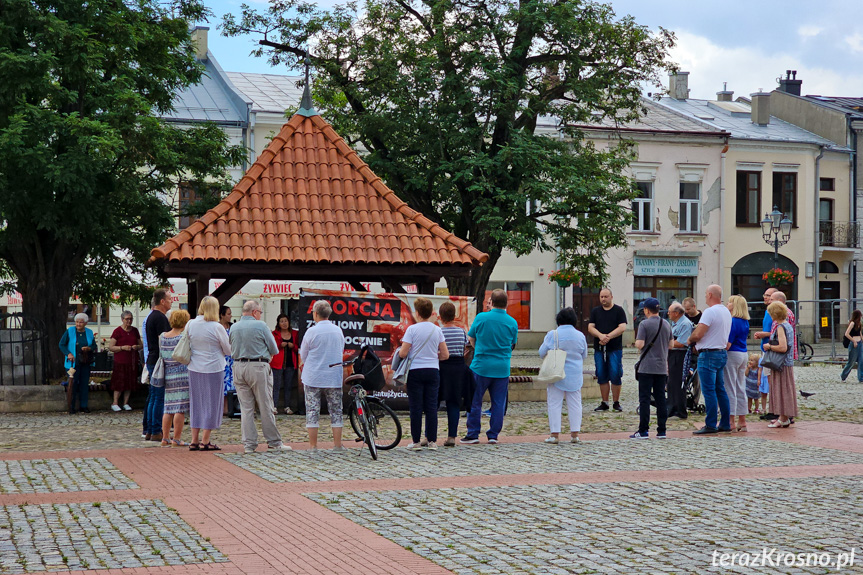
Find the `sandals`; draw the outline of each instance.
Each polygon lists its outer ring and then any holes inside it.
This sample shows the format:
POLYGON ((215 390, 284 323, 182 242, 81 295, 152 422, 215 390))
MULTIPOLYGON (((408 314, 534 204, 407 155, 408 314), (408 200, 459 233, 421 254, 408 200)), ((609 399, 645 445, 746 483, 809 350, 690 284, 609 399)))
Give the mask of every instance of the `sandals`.
POLYGON ((769 424, 767 428, 786 428, 790 426, 790 421, 783 423, 778 420, 776 420, 776 421, 769 424))
POLYGON ((189 446, 189 450, 192 451, 198 451, 202 448, 200 448, 200 444, 196 443, 191 443, 189 446))
POLYGON ((736 430, 738 432, 746 432, 748 431, 746 426, 739 426, 741 427, 737 427, 736 430))
POLYGON ((171 441, 163 439, 160 443, 160 447, 167 447, 171 446, 171 441))
POLYGON ((200 451, 221 451, 221 449, 218 445, 208 442, 208 443, 201 445, 200 451))
POLYGON ((189 446, 190 444, 179 440, 173 439, 169 441, 172 447, 176 446, 179 447, 189 446))

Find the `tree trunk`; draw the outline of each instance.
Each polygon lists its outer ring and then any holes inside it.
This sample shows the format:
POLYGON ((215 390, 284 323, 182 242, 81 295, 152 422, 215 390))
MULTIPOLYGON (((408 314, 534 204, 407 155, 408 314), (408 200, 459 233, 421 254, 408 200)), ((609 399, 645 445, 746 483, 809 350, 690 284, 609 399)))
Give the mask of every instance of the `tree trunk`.
POLYGON ((489 279, 501 255, 501 250, 493 250, 485 249, 484 251, 489 254, 489 259, 480 267, 473 268, 469 276, 446 277, 447 284, 450 295, 459 295, 474 296, 476 299, 477 314, 483 311, 485 294, 489 279))

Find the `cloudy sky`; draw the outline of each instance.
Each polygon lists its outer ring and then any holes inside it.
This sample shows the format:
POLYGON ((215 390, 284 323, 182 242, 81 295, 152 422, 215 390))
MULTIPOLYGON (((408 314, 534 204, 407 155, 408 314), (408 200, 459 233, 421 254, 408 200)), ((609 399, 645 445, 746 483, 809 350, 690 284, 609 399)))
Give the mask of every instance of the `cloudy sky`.
MULTIPOLYGON (((863 96, 863 0, 821 0, 817 2, 798 0, 687 0, 611 0, 618 15, 630 14, 639 22, 654 29, 661 26, 675 32, 678 42, 671 55, 683 71, 690 71, 691 97, 712 99, 726 81, 736 95, 747 95, 760 89, 769 90, 777 86, 777 78, 787 69, 798 70, 798 79, 803 79, 803 93, 839 96, 863 96)), ((210 22, 210 48, 225 70, 285 74, 288 70, 271 68, 266 61, 248 55, 253 46, 251 38, 223 38, 216 29, 223 13, 239 14, 240 0, 209 0, 208 4, 219 17, 210 22)), ((265 9, 268 4, 263 0, 245 0, 248 4, 265 9)), ((325 0, 322 5, 333 5, 334 0, 325 0)))

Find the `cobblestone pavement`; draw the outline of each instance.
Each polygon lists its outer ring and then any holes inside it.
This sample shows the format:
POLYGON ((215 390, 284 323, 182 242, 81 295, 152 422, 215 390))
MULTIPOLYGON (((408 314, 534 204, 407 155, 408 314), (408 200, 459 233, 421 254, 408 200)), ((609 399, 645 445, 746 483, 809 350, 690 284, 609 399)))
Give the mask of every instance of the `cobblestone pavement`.
POLYGON ((74 459, 56 459, 0 461, 0 494, 27 493, 50 493, 82 491, 136 489, 137 485, 123 474, 105 458, 76 458, 74 459))
MULTIPOLYGON (((142 447, 159 447, 156 443, 143 441, 140 435, 141 415, 139 411, 117 413, 111 412, 70 415, 59 413, 37 414, 3 414, 0 418, 0 452, 21 451, 63 451, 73 449, 108 449, 142 447)), ((816 394, 806 399, 798 397, 800 420, 833 421, 863 423, 863 386, 851 378, 843 384, 838 377, 841 366, 820 364, 795 368, 798 389, 816 394)), ((584 406, 583 433, 594 433, 634 431, 638 425, 636 385, 631 376, 635 355, 627 352, 624 357, 624 381, 621 398, 625 412, 592 412, 597 400, 587 400, 584 406)), ((545 403, 540 402, 510 404, 502 432, 503 436, 538 435, 548 431, 545 403)), ((279 415, 277 421, 285 442, 307 441, 304 416, 279 415)), ((213 434, 214 441, 224 444, 239 444, 241 439, 239 420, 225 418, 221 429, 213 434)), ((685 421, 671 419, 668 426, 670 431, 693 430, 704 423, 698 417, 691 417, 685 421)), ((515 358, 514 365, 530 365, 539 361, 531 355, 522 353, 515 358)), ((321 440, 331 437, 327 417, 322 420, 321 440)), ((442 434, 446 431, 446 415, 439 413, 439 428, 442 434)), ((462 417, 458 433, 465 434, 465 422, 462 417)), ((401 417, 406 425, 408 415, 402 412, 401 417)), ((184 439, 189 441, 189 431, 185 428, 184 439)))
MULTIPOLYGON (((712 564, 714 553, 758 553, 764 548, 793 553, 830 553, 833 560, 859 546, 863 520, 859 485, 862 477, 788 479, 553 485, 309 494, 309 498, 457 574, 466 574, 671 573, 721 573, 729 570, 712 564)), ((736 572, 773 573, 821 573, 837 571, 818 566, 787 567, 779 566, 737 568, 736 572)), ((847 572, 861 572, 859 565, 847 572)))
POLYGON ((415 452, 401 448, 379 453, 379 461, 373 461, 364 450, 343 452, 321 451, 315 453, 300 451, 290 453, 224 454, 220 457, 268 481, 275 482, 295 482, 361 480, 388 478, 451 477, 521 474, 689 469, 712 469, 792 466, 802 461, 809 465, 863 464, 863 455, 836 450, 782 443, 756 438, 672 438, 661 441, 606 440, 602 441, 586 441, 578 445, 569 444, 551 445, 532 443, 460 446, 456 448, 439 448, 435 453, 427 450, 415 452))
POLYGON ((122 502, 22 505, 0 507, 0 573, 10 574, 82 569, 116 569, 228 561, 211 543, 203 541, 177 513, 158 500, 139 500, 122 502))

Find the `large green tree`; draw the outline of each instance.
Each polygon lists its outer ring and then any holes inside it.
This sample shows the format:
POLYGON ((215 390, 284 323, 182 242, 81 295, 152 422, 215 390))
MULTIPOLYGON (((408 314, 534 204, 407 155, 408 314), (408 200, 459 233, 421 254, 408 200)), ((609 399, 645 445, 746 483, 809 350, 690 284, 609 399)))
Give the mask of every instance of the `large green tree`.
POLYGON ((626 201, 632 197, 632 184, 623 176, 634 149, 626 142, 599 150, 585 139, 575 125, 633 121, 641 115, 640 94, 644 84, 657 84, 675 37, 663 28, 653 33, 629 17, 618 18, 608 4, 576 0, 365 0, 360 6, 353 1, 326 11, 301 0, 274 0, 264 13, 243 5, 240 16, 226 15, 222 26, 226 35, 258 34, 259 46, 253 53, 267 56, 272 64, 301 68, 307 49, 316 71, 315 97, 336 130, 367 149, 366 160, 397 194, 415 208, 490 255, 488 263, 467 278, 446 278, 452 292, 482 297, 491 272, 505 249, 523 256, 535 249, 559 249, 561 264, 595 283, 605 277, 604 257, 608 249, 622 244, 631 218, 626 201))
POLYGON ((185 130, 158 119, 170 110, 176 91, 200 80, 203 68, 196 60, 188 24, 206 15, 198 0, 177 0, 170 5, 153 0, 0 0, 0 270, 6 270, 23 296, 25 313, 45 322, 52 373, 63 367, 56 343, 63 331, 70 296, 74 293, 87 302, 106 302, 118 295, 122 301, 143 297, 144 283, 152 280, 144 266, 151 248, 161 243, 175 226, 170 202, 180 181, 209 189, 227 186, 226 167, 241 163, 242 150, 228 147, 227 136, 213 124, 185 130))

